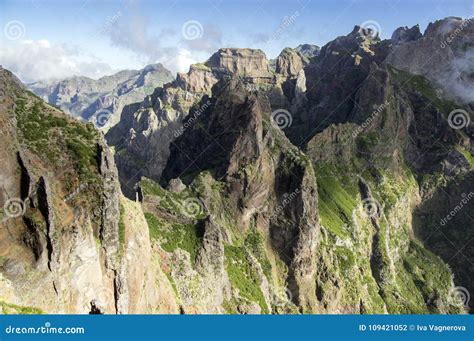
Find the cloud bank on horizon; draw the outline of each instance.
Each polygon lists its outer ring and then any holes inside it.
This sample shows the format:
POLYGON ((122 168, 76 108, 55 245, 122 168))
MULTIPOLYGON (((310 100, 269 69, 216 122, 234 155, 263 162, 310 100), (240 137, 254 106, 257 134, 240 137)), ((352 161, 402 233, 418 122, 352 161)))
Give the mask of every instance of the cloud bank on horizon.
POLYGON ((280 1, 258 0, 224 1, 220 0, 180 1, 152 1, 122 0, 117 2, 80 0, 65 2, 54 0, 32 0, 23 2, 0 0, 0 20, 2 31, 0 43, 0 64, 14 72, 25 82, 44 80, 61 79, 77 75, 97 78, 124 69, 139 69, 146 65, 159 62, 174 72, 186 72, 190 64, 204 61, 220 47, 243 47, 260 48, 272 59, 286 46, 294 47, 303 43, 322 45, 340 35, 344 35, 351 31, 353 26, 368 21, 375 21, 380 25, 381 37, 388 38, 396 27, 419 24, 423 28, 431 21, 448 16, 471 17, 474 13, 474 0, 445 1, 401 0, 395 4, 390 1, 345 0, 332 2, 314 0, 280 1))

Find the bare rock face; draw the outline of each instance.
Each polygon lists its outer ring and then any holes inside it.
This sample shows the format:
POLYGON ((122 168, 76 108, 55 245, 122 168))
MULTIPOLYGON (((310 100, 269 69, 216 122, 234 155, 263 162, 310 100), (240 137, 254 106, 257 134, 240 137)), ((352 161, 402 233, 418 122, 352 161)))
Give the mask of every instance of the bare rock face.
POLYGON ((474 21, 470 19, 464 19, 453 17, 449 17, 429 24, 422 38, 411 41, 403 41, 394 47, 394 51, 388 56, 386 62, 398 68, 414 74, 423 75, 440 86, 448 96, 466 103, 470 103, 474 101, 473 57, 474 21))
POLYGON ((170 283, 162 271, 158 260, 152 251, 148 226, 139 203, 134 202, 122 197, 120 203, 122 212, 121 221, 125 229, 119 252, 120 267, 116 278, 117 314, 133 314, 148 313, 175 314, 179 313, 179 308, 175 294, 170 283))
POLYGON ((213 85, 217 83, 218 79, 211 69, 204 64, 197 64, 195 65, 191 65, 188 73, 178 73, 177 78, 177 83, 186 91, 194 93, 209 93, 211 90, 213 85))
POLYGON ((292 78, 296 77, 301 69, 305 66, 302 56, 295 50, 287 48, 281 52, 276 61, 276 67, 275 71, 280 74, 286 77, 292 77, 292 78))
POLYGON ((213 69, 220 70, 224 70, 233 74, 236 74, 242 77, 261 78, 268 78, 272 76, 269 71, 267 59, 262 50, 224 48, 226 49, 221 49, 210 57, 206 64, 208 66, 213 69))
MULTIPOLYGON (((203 93, 194 93, 184 89, 188 88, 187 83, 183 83, 184 78, 178 78, 175 83, 169 84, 163 88, 159 88, 142 102, 126 106, 123 111, 120 123, 109 131, 106 136, 108 143, 115 147, 115 157, 121 180, 121 185, 123 193, 130 198, 135 198, 135 185, 143 175, 158 179, 169 156, 169 143, 182 133, 183 128, 181 122, 183 118, 189 111, 194 103, 202 97, 203 93)), ((193 113, 199 117, 201 111, 197 107, 193 113)), ((192 80, 193 70, 189 72, 192 80)))
MULTIPOLYGON (((143 175, 158 181, 169 157, 169 144, 181 135, 206 111, 210 104, 208 97, 212 92, 212 88, 220 81, 228 79, 232 74, 244 78, 249 89, 270 93, 272 104, 275 108, 289 107, 292 101, 302 102, 303 98, 301 89, 304 88, 304 75, 300 75, 297 91, 295 85, 297 75, 291 76, 294 80, 288 81, 289 76, 285 74, 277 77, 273 76, 269 69, 267 60, 263 51, 248 49, 219 49, 206 63, 192 65, 188 73, 184 74, 178 74, 176 80, 158 89, 141 103, 137 103, 124 107, 120 123, 109 131, 106 136, 108 143, 116 147, 116 162, 120 174, 122 191, 130 198, 135 198, 135 186, 143 175), (292 99, 297 96, 297 100, 292 99)), ((301 69, 301 65, 292 63, 301 63, 301 56, 297 54, 295 59, 285 62, 291 72, 301 69)))
POLYGON ((316 45, 308 44, 299 44, 295 49, 298 53, 309 60, 318 55, 320 51, 320 47, 316 45))
POLYGON ((397 28, 393 33, 391 39, 393 43, 407 42, 414 41, 422 37, 422 35, 419 28, 419 25, 416 25, 410 28, 406 26, 397 28))
POLYGON ((305 95, 307 101, 301 106, 291 111, 297 113, 293 118, 293 125, 287 129, 287 133, 293 143, 302 147, 315 135, 334 123, 343 123, 350 119, 350 114, 353 107, 352 96, 353 92, 367 76, 373 63, 381 63, 385 58, 389 50, 389 43, 380 41, 379 37, 372 37, 366 34, 359 26, 355 26, 352 32, 345 36, 339 37, 322 47, 318 55, 314 57, 304 69, 307 91, 305 95))
POLYGON ((128 218, 120 207, 128 203, 122 203, 117 173, 113 157, 102 136, 90 125, 84 125, 43 102, 19 86, 8 71, 1 69, 0 74, 2 108, 0 118, 3 144, 10 147, 2 149, 1 192, 2 204, 0 230, 0 300, 6 302, 5 309, 17 309, 21 307, 38 307, 34 310, 55 313, 108 313, 156 311, 178 312, 171 293, 166 306, 157 304, 166 296, 166 290, 157 288, 155 284, 163 274, 137 267, 137 263, 152 262, 147 226, 143 217, 128 218))

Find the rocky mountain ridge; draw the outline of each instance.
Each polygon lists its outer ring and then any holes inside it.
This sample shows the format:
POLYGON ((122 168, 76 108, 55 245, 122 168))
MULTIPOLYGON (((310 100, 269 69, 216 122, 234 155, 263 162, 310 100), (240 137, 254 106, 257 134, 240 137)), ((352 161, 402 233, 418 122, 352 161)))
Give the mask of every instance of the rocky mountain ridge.
POLYGON ((173 80, 172 73, 159 64, 152 64, 140 70, 125 70, 109 76, 105 76, 96 80, 87 77, 77 76, 59 81, 36 82, 28 85, 29 89, 44 100, 77 118, 93 122, 99 128, 107 128, 117 123, 120 118, 120 114, 124 106, 141 100, 147 95, 153 92, 155 88, 173 80))
POLYGON ((18 85, 9 71, 0 69, 0 91, 2 144, 8 147, 2 150, 1 192, 0 257, 0 309, 3 313, 20 312, 83 313, 172 312, 177 310, 173 306, 158 308, 158 300, 165 300, 158 292, 166 292, 166 287, 155 287, 155 283, 163 274, 152 269, 142 268, 143 264, 151 263, 148 230, 140 207, 123 198, 120 192, 117 172, 112 155, 103 137, 91 124, 85 125, 69 117, 18 85), (141 291, 149 286, 151 291, 141 291))
POLYGON ((116 161, 121 173, 122 190, 133 197, 134 187, 142 175, 158 181, 168 159, 170 142, 180 136, 185 128, 182 121, 188 114, 195 119, 200 116, 209 104, 205 101, 201 102, 204 96, 210 96, 213 86, 222 80, 229 79, 233 74, 243 78, 249 90, 266 92, 275 102, 285 106, 296 105, 303 100, 302 92, 305 87, 305 79, 301 69, 309 62, 307 58, 295 50, 286 48, 275 61, 275 71, 272 71, 265 54, 261 50, 241 49, 219 49, 206 63, 191 65, 189 73, 178 73, 176 80, 156 90, 142 102, 125 107, 119 124, 107 133, 107 141, 116 148, 116 161))
MULTIPOLYGON (((436 44, 460 30, 437 30, 454 19, 448 18, 431 25, 421 37, 418 27, 397 29, 391 39, 382 41, 357 25, 352 32, 325 45, 310 59, 296 49, 284 49, 272 67, 261 50, 221 48, 204 63, 193 65, 188 72, 157 89, 142 101, 124 106, 119 123, 105 134, 111 151, 94 127, 71 120, 17 85, 10 73, 2 69, 2 130, 10 147, 1 154, 7 166, 2 172, 3 216, 0 243, 6 246, 0 254, 0 306, 3 311, 31 311, 38 308, 48 312, 99 313, 327 313, 463 313, 473 309, 469 297, 474 269, 466 260, 473 259, 474 224, 469 215, 474 201, 472 127, 471 104, 443 88, 439 80, 422 68, 412 70, 409 62, 401 63, 406 50, 436 44), (7 210, 13 198, 20 198, 19 214, 7 210), (38 289, 38 294, 30 295, 25 290, 25 283, 38 289), (64 172, 52 171, 58 162, 64 166, 64 172)), ((473 42, 472 23, 463 23, 462 43, 448 46, 460 54, 467 40, 473 42)), ((442 71, 448 69, 452 59, 440 59, 442 71)), ((431 46, 418 54, 434 53, 431 46)))
MULTIPOLYGON (((325 45, 308 64, 293 49, 285 49, 276 60, 273 75, 259 50, 221 50, 210 58, 210 62, 192 66, 189 73, 179 77, 181 89, 194 93, 190 114, 182 113, 175 118, 171 140, 165 143, 170 146, 168 163, 152 164, 152 169, 161 171, 155 174, 144 172, 138 176, 148 176, 166 187, 178 183, 180 190, 189 187, 195 192, 202 175, 210 171, 211 177, 205 181, 218 181, 225 190, 211 195, 225 202, 227 197, 240 199, 212 213, 211 217, 220 215, 222 210, 232 213, 225 221, 237 226, 248 226, 248 217, 254 215, 256 233, 262 234, 265 245, 274 245, 272 224, 262 211, 268 209, 266 202, 278 202, 278 193, 268 194, 267 189, 277 171, 259 161, 262 145, 254 136, 261 134, 259 125, 250 117, 251 130, 242 126, 246 120, 233 105, 245 105, 253 93, 259 98, 257 106, 265 106, 265 111, 285 132, 291 142, 306 152, 315 170, 318 193, 318 206, 319 228, 315 223, 313 233, 324 236, 326 242, 307 260, 327 272, 315 273, 317 285, 306 283, 303 287, 310 288, 305 297, 300 297, 298 286, 289 274, 302 269, 292 269, 293 255, 287 255, 288 276, 285 280, 293 302, 298 302, 299 309, 311 311, 322 309, 335 312, 447 311, 446 301, 439 301, 440 296, 450 295, 450 284, 445 281, 450 269, 437 279, 431 278, 442 291, 433 292, 433 286, 422 285, 414 277, 412 263, 417 258, 425 272, 422 277, 431 276, 430 263, 444 268, 439 259, 431 258, 413 235, 420 232, 419 219, 416 210, 442 183, 432 183, 437 176, 445 183, 453 183, 469 177, 472 167, 472 151, 469 124, 459 131, 450 127, 448 114, 456 110, 471 116, 468 103, 450 101, 453 97, 444 93, 436 79, 408 73, 393 67, 389 61, 399 48, 421 38, 418 27, 398 29, 391 40, 380 41, 377 37, 368 36, 357 25, 351 33, 325 45), (334 262, 341 262, 337 269, 348 259, 370 259, 365 268, 359 263, 361 282, 353 281, 349 284, 347 274, 334 271, 334 262), (369 273, 374 282, 370 285, 378 294, 368 291, 360 302, 349 293, 360 293, 369 273), (358 204, 365 208, 378 211, 385 207, 383 217, 357 217, 358 204), (236 168, 245 185, 242 192, 234 181, 236 168), (398 302, 404 290, 417 294, 405 302, 398 302), (255 169, 260 176, 254 185, 247 169, 255 169), (221 107, 217 104, 223 95, 234 104, 221 107), (353 178, 337 175, 343 167, 353 173, 353 178), (429 146, 441 137, 444 146, 429 146), (367 243, 373 247, 372 254, 364 254, 367 243), (386 135, 389 144, 382 145, 381 135, 386 135), (345 235, 353 226, 352 241, 345 235), (235 113, 240 119, 225 121, 235 113), (245 148, 237 157, 232 154, 241 148, 245 148), (232 94, 226 91, 228 85, 233 89, 232 94), (355 246, 364 240, 360 250, 355 246), (417 282, 417 289, 411 285, 412 281, 417 282), (310 292, 319 292, 316 299, 310 292), (204 84, 205 94, 199 92, 204 84), (414 214, 415 218, 401 219, 414 214), (250 199, 253 192, 258 199, 250 199), (211 114, 215 109, 220 115, 211 114), (382 243, 394 243, 392 247, 382 243)), ((470 287, 464 268, 457 266, 453 269, 463 287, 470 287)), ((209 202, 208 194, 197 193, 206 210, 217 205, 209 202)), ((148 216, 159 230, 164 221, 150 211, 148 216)), ((431 30, 427 30, 425 40, 433 41, 431 30)), ((146 130, 150 137, 164 131, 146 130)), ((126 136, 128 129, 126 125, 117 135, 126 136)), ((127 145, 110 140, 112 130, 108 136, 111 145, 127 145)), ((235 297, 233 311, 240 309, 235 297)), ((448 245, 441 243, 436 249, 443 249, 448 245)), ((359 276, 351 271, 352 278, 359 276)))

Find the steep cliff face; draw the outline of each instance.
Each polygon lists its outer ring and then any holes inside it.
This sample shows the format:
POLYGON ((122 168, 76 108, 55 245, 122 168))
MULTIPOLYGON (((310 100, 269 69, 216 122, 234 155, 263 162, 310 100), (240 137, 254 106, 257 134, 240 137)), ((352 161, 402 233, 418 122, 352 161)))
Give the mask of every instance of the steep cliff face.
POLYGON ((150 180, 143 180, 140 185, 143 193, 145 214, 162 253, 162 264, 167 264, 167 271, 175 284, 184 312, 205 312, 260 313, 300 311, 314 311, 316 302, 314 276, 315 254, 319 239, 319 225, 317 215, 316 183, 313 170, 307 158, 289 142, 271 118, 268 98, 246 88, 244 79, 234 78, 213 88, 210 107, 172 144, 170 157, 162 177, 162 183, 169 191, 150 180), (198 156, 191 165, 186 155, 198 156))
MULTIPOLYGON (((474 273, 471 264, 463 264, 459 258, 469 257, 471 253, 459 240, 469 245, 473 228, 468 209, 456 209, 457 223, 462 222, 466 238, 460 238, 459 229, 450 221, 440 225, 441 218, 457 206, 455 202, 465 201, 464 207, 469 207, 469 200, 465 199, 473 189, 469 180, 472 169, 472 111, 463 98, 445 89, 439 70, 451 69, 450 59, 430 69, 430 60, 442 37, 450 36, 454 31, 448 31, 439 36, 440 29, 453 21, 452 17, 430 25, 422 37, 417 27, 397 29, 391 40, 383 41, 367 37, 357 28, 350 34, 327 44, 305 69, 308 90, 306 94, 307 106, 293 117, 293 127, 287 132, 291 140, 303 147, 310 141, 305 149, 314 163, 317 176, 322 230, 329 230, 328 253, 320 256, 334 261, 337 257, 333 244, 351 245, 343 260, 371 259, 366 268, 371 270, 379 294, 366 296, 350 311, 378 309, 382 311, 453 311, 451 296, 460 294, 468 308, 467 290, 472 290, 467 276, 474 273), (377 214, 361 225, 357 210, 359 204, 377 214), (365 239, 365 245, 372 245, 372 252, 361 257, 357 255, 357 243, 365 239), (443 277, 432 278, 432 274, 439 270, 430 269, 430 263, 436 263, 436 269, 443 268, 443 277), (440 260, 425 250, 430 250, 451 266, 449 270, 440 260), (423 268, 423 281, 418 280, 416 268, 423 268), (445 200, 448 208, 441 209, 440 200, 445 200), (458 194, 453 197, 440 194, 445 192, 458 194), (413 62, 415 54, 425 56, 413 62), (436 291, 429 282, 438 282, 436 291), (454 285, 450 277, 451 270, 454 274, 454 285), (410 71, 414 74, 395 68, 391 65, 410 71), (419 259, 415 268, 413 257, 419 259), (393 277, 395 273, 400 273, 400 278, 393 277), (352 237, 343 237, 348 231, 352 237), (414 68, 423 66, 423 70, 410 69, 414 68), (297 135, 305 132, 302 139, 297 135), (409 297, 405 302, 398 299, 409 297), (450 228, 449 236, 444 232, 450 228)), ((325 284, 319 293, 329 308, 339 309, 351 291, 362 292, 355 281, 348 283, 327 264, 319 280, 325 284), (345 286, 345 290, 335 290, 335 287, 345 286)), ((471 22, 455 20, 459 39, 458 43, 465 45, 474 38, 469 29, 471 22)), ((370 271, 359 266, 362 276, 370 271)), ((358 275, 351 271, 351 278, 358 275)), ((353 302, 359 300, 353 295, 353 302)))
POLYGON ((431 227, 419 222, 416 212, 420 206, 427 207, 424 191, 435 174, 447 179, 463 179, 470 171, 468 160, 459 151, 467 147, 465 133, 451 128, 446 119, 454 103, 442 100, 433 101, 434 90, 425 78, 411 75, 388 66, 372 67, 369 76, 361 85, 355 96, 357 105, 351 115, 358 124, 350 123, 332 125, 309 141, 307 151, 315 166, 318 188, 321 224, 326 238, 325 247, 320 250, 323 263, 319 268, 320 297, 329 311, 356 312, 371 312, 440 313, 461 311, 463 303, 458 303, 451 297, 457 295, 457 286, 470 286, 458 274, 458 270, 442 262, 448 260, 439 252, 429 253, 431 241, 425 239, 431 227), (435 140, 443 138, 443 145, 432 144, 435 140), (339 266, 334 267, 331 262, 337 261, 339 266), (453 284, 451 268, 455 275, 453 284))
MULTIPOLYGON (((473 309, 466 292, 472 292, 472 246, 474 226, 470 214, 474 197, 473 179, 472 108, 469 102, 446 91, 436 77, 411 69, 408 49, 429 49, 450 18, 431 25, 422 37, 417 27, 397 29, 390 40, 381 41, 360 28, 325 45, 318 54, 312 47, 283 50, 271 68, 260 49, 220 49, 204 64, 197 64, 141 101, 124 107, 119 124, 108 131, 107 140, 115 149, 114 156, 93 127, 70 120, 23 89, 7 71, 2 70, 2 142, 9 147, 0 153, 6 166, 2 171, 2 223, 0 231, 0 308, 4 311, 34 311, 38 308, 51 312, 172 313, 462 313, 473 309), (121 188, 135 203, 121 196, 114 158, 119 171, 121 188), (302 49, 314 54, 309 59, 302 49)), ((464 44, 473 40, 468 28, 456 31, 464 44)))
POLYGON ((312 59, 304 68, 305 84, 305 98, 307 99, 291 110, 293 117, 293 123, 286 131, 292 142, 303 148, 315 134, 319 133, 333 123, 342 123, 350 121, 350 114, 354 106, 354 97, 355 91, 367 76, 373 63, 381 63, 385 58, 389 49, 389 43, 365 34, 359 26, 355 26, 352 32, 348 35, 339 37, 322 47, 318 55, 312 59))
MULTIPOLYGON (((416 27, 398 29, 391 40, 381 41, 355 26, 354 31, 325 45, 318 55, 309 59, 294 49, 284 49, 275 62, 273 75, 260 51, 223 49, 215 54, 204 64, 193 65, 187 74, 179 75, 175 83, 156 92, 154 101, 160 103, 168 91, 191 93, 193 105, 181 106, 179 114, 165 123, 180 133, 172 135, 160 125, 148 130, 136 147, 148 145, 154 133, 166 140, 166 156, 139 173, 150 178, 141 181, 137 196, 141 198, 155 247, 184 312, 240 312, 415 313, 460 313, 466 308, 459 300, 458 286, 471 288, 466 279, 473 270, 448 260, 447 244, 425 239, 435 227, 427 226, 423 218, 431 208, 427 203, 434 194, 441 201, 444 183, 468 182, 472 164, 470 128, 453 129, 449 115, 454 110, 463 110, 469 115, 469 107, 444 97, 437 86, 424 77, 406 72, 390 65, 398 47, 424 39, 416 27), (274 114, 285 113, 284 123, 274 114), (215 286, 207 286, 210 278, 215 286)), ((121 132, 110 131, 109 136, 127 136, 127 129, 140 121, 139 108, 130 108, 130 120, 121 132)), ((455 234, 456 246, 468 241, 455 234)), ((472 223, 460 214, 459 218, 471 229, 472 223)), ((140 159, 147 166, 151 158, 140 159)))
MULTIPOLYGON (((407 74, 390 67, 373 68, 355 96, 360 106, 351 114, 361 125, 350 123, 330 127, 314 137, 308 145, 309 159, 283 136, 269 114, 271 107, 267 96, 246 91, 245 81, 234 79, 225 85, 225 90, 216 87, 208 110, 173 144, 169 161, 163 173, 162 183, 168 190, 149 180, 142 182, 146 215, 161 247, 167 268, 180 296, 186 298, 182 303, 184 312, 266 312, 387 313, 452 313, 464 311, 449 267, 416 238, 420 225, 413 213, 423 201, 424 173, 435 169, 450 177, 449 167, 442 167, 463 144, 465 133, 451 129, 441 111, 453 104, 449 102, 430 103, 431 86, 424 78, 414 78, 412 84, 408 84, 407 74), (210 295, 219 299, 188 308, 202 295, 206 275, 202 275, 201 253, 209 249, 208 228, 212 231, 213 258, 218 260, 218 279, 210 295), (436 128, 444 137, 446 151, 434 148, 415 161, 412 157, 425 133, 413 130, 420 120, 432 121, 433 125, 423 128, 433 134, 436 128), (246 278, 255 278, 253 289, 243 287, 242 278, 232 264, 244 266, 246 278), (376 101, 384 105, 372 119, 370 127, 360 128, 376 101), (259 260, 268 283, 254 274, 252 256, 259 260), (381 93, 374 95, 374 87, 385 84, 381 93), (380 136, 389 136, 389 144, 380 140, 380 136), (192 273, 193 282, 194 294, 188 283, 192 273), (189 274, 185 276, 175 270, 175 266, 189 274), (262 297, 273 296, 274 301, 263 301, 262 297), (189 155, 199 155, 195 160, 188 160, 189 155), (418 89, 422 80, 427 88, 418 89), (180 253, 189 253, 189 259, 180 253)), ((458 160, 459 177, 470 171, 462 155, 458 160)), ((216 269, 208 264, 205 268, 216 269)))
POLYGON ((139 70, 125 70, 110 76, 105 76, 97 80, 79 76, 57 82, 38 82, 28 85, 29 89, 49 103, 74 116, 94 123, 97 127, 106 129, 114 125, 119 121, 121 112, 124 106, 140 101, 153 92, 155 88, 163 85, 173 79, 172 73, 160 64, 153 64, 139 70))
MULTIPOLYGON (((148 229, 139 208, 134 209, 139 219, 132 220, 119 209, 120 205, 130 205, 121 195, 114 160, 102 136, 90 125, 84 125, 66 116, 14 82, 10 72, 0 69, 1 93, 1 115, 2 145, 7 146, 2 151, 1 189, 0 260, 0 299, 4 310, 37 307, 44 311, 54 313, 100 313, 159 311, 173 311, 173 304, 160 306, 154 278, 159 278, 160 274, 143 268, 137 269, 135 265, 144 261, 151 261, 149 256, 148 229), (147 287, 140 298, 127 299, 128 292, 140 290, 147 287)), ((128 210, 127 215, 133 214, 133 210, 128 210)))
POLYGON ((206 63, 191 65, 189 72, 185 74, 178 74, 176 80, 158 89, 141 103, 133 104, 124 108, 120 123, 107 133, 107 141, 116 148, 116 161, 121 177, 122 190, 129 197, 135 197, 135 186, 142 175, 158 181, 169 157, 169 145, 186 130, 189 123, 183 124, 183 120, 186 116, 194 123, 210 105, 205 98, 211 94, 212 87, 220 81, 236 75, 245 79, 248 89, 267 93, 275 108, 289 107, 292 102, 302 101, 301 90, 304 86, 304 74, 298 73, 303 66, 302 55, 293 52, 279 57, 279 63, 282 74, 275 74, 270 71, 265 55, 261 50, 243 49, 221 49, 209 58, 206 63), (282 69, 287 68, 289 73, 282 69))

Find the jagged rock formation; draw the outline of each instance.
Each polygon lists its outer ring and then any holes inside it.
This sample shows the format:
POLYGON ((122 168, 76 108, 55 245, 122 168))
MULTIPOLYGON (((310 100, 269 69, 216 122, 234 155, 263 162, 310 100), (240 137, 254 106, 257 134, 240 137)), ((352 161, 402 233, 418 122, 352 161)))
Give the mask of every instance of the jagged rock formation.
POLYGON ((156 87, 161 86, 173 79, 173 74, 160 64, 153 64, 139 70, 125 70, 110 76, 105 76, 96 80, 86 77, 78 76, 59 81, 29 83, 28 88, 47 102, 76 117, 93 122, 100 128, 107 128, 113 126, 119 121, 121 112, 124 106, 140 101, 153 92, 156 87))
POLYGON ((169 262, 170 274, 176 284, 185 312, 195 309, 199 312, 223 312, 266 313, 277 310, 290 311, 298 305, 302 311, 312 311, 315 307, 315 284, 311 279, 314 272, 315 254, 319 239, 315 180, 313 170, 307 159, 291 144, 271 120, 269 113, 270 105, 265 95, 248 91, 240 78, 233 78, 230 82, 218 85, 213 90, 211 105, 172 145, 170 158, 162 177, 164 187, 172 179, 180 176, 187 188, 178 194, 168 192, 150 180, 143 182, 145 216, 156 231, 158 241, 170 245, 164 247, 178 263, 169 262), (216 279, 208 296, 216 297, 214 305, 189 306, 188 292, 196 286, 195 281, 207 284, 209 275, 216 279), (197 241, 189 258, 180 257, 180 244, 171 246, 170 237, 191 228, 197 241), (201 156, 190 168, 186 156, 187 152, 201 156), (185 228, 173 223, 175 219, 191 225, 185 228), (186 271, 190 275, 184 276, 175 268, 186 271), (198 278, 189 284, 191 275, 198 278), (289 293, 291 300, 286 297, 285 288, 289 293), (202 266, 212 260, 215 264, 202 266))
POLYGON ((465 44, 473 41, 472 24, 449 18, 431 25, 421 37, 418 27, 397 29, 390 40, 382 41, 356 26, 352 32, 327 44, 319 51, 310 47, 283 50, 272 68, 261 50, 221 48, 204 64, 197 64, 141 101, 124 107, 121 121, 107 133, 107 141, 116 148, 114 157, 95 130, 69 120, 19 88, 9 74, 3 104, 8 114, 1 118, 9 141, 19 141, 1 155, 6 159, 3 201, 15 195, 22 200, 20 216, 3 221, 7 229, 0 229, 0 271, 0 309, 22 310, 24 305, 56 312, 59 301, 66 311, 117 312, 246 313, 462 313, 473 309, 465 292, 472 292, 472 252, 474 225, 470 213, 474 197, 472 129, 472 107, 463 98, 443 91, 438 79, 421 69, 413 70, 407 50, 425 56, 439 41, 437 35, 443 30, 465 44), (41 296, 30 297, 24 290, 24 282, 41 287, 41 296), (121 189, 133 202, 120 196, 113 158, 118 166, 121 189), (47 171, 58 161, 68 169, 63 173, 47 171), (453 112, 464 115, 461 122, 451 116, 453 112), (313 51, 309 59, 302 51, 313 51), (38 161, 40 151, 47 156, 38 161), (91 283, 90 276, 100 279, 91 283), (35 129, 46 124, 48 129, 35 129))
POLYGON ((409 35, 413 35, 412 39, 397 41, 393 51, 387 58, 387 62, 403 70, 416 74, 423 75, 440 86, 448 96, 466 103, 474 103, 474 47, 472 39, 474 32, 474 22, 472 18, 464 20, 456 17, 450 17, 430 24, 421 38, 416 32, 417 26, 409 30, 409 35))
MULTIPOLYGON (((169 137, 167 156, 157 163, 140 160, 151 168, 139 174, 155 179, 143 181, 140 189, 148 222, 156 232, 156 244, 164 245, 166 270, 173 281, 185 312, 277 312, 288 311, 348 313, 454 312, 463 310, 452 297, 454 288, 451 271, 443 262, 450 262, 445 251, 446 245, 417 239, 432 229, 422 225, 418 207, 426 210, 429 194, 443 191, 442 182, 432 182, 440 177, 449 183, 463 180, 472 171, 470 129, 458 130, 450 128, 448 116, 455 109, 470 110, 463 105, 441 97, 439 89, 425 78, 394 68, 390 63, 401 47, 429 39, 421 37, 417 27, 397 29, 390 41, 367 36, 357 25, 352 32, 329 43, 313 58, 307 59, 294 49, 285 49, 276 60, 273 76, 260 51, 224 49, 212 56, 207 63, 192 66, 188 74, 179 75, 176 82, 160 91, 185 91, 192 94, 193 108, 188 115, 184 109, 171 122, 180 133, 169 137), (239 271, 227 265, 227 276, 223 275, 222 260, 216 268, 222 281, 212 289, 205 289, 205 276, 194 263, 206 244, 206 226, 212 226, 216 258, 234 259, 258 285, 249 292, 238 285, 239 271), (191 277, 199 284, 195 298, 207 290, 218 306, 202 302, 196 307, 188 282, 191 277), (284 130, 290 141, 283 137, 271 116, 278 110, 287 111, 292 121, 284 130), (183 210, 190 196, 202 211, 191 219, 183 210), (175 238, 179 231, 188 231, 187 240, 194 240, 192 245, 171 244, 168 238, 175 238), (292 299, 281 307, 267 298, 286 291, 292 299), (258 257, 244 241, 259 239, 258 257), (278 202, 285 202, 285 195, 295 199, 290 208, 279 209, 278 202), (261 258, 260 266, 267 269, 265 282, 252 258, 261 258), (308 219, 312 228, 293 228, 308 219), (292 244, 303 237, 309 244, 292 244), (184 277, 173 269, 186 269, 184 277), (189 251, 190 259, 182 255, 183 250, 189 251), (275 217, 267 214, 273 210, 278 212, 275 217), (443 260, 425 249, 434 250, 443 260)), ((452 263, 456 284, 471 288, 466 276, 473 271, 452 263)), ((142 130, 145 145, 149 146, 150 136, 157 135, 166 138, 167 130, 158 128, 142 130)), ((137 109, 131 108, 134 116, 115 136, 125 136, 130 126, 137 126, 137 109)), ((159 102, 166 97, 159 93, 153 101, 159 102)), ((114 143, 112 130, 108 140, 114 143)))
POLYGON ((157 89, 141 103, 135 103, 124 108, 120 123, 111 129, 106 136, 109 144, 116 147, 116 166, 120 169, 122 190, 129 197, 135 198, 135 186, 142 175, 158 181, 169 157, 169 145, 186 130, 188 125, 198 119, 211 103, 202 98, 211 94, 212 87, 219 81, 228 79, 233 74, 245 79, 249 90, 267 92, 276 106, 290 106, 292 102, 302 102, 301 93, 304 88, 304 75, 298 73, 308 60, 295 52, 279 57, 280 65, 290 69, 291 74, 274 74, 270 71, 266 57, 262 51, 247 49, 221 49, 208 59, 206 63, 192 65, 186 74, 179 73, 175 81, 157 89), (191 123, 183 124, 183 120, 187 115, 191 123))
POLYGON ((296 47, 295 50, 303 56, 310 60, 314 57, 318 55, 320 51, 320 49, 318 46, 310 44, 301 44, 296 47))
MULTIPOLYGON (((311 59, 319 54, 320 50, 319 46, 308 44, 302 44, 300 45, 299 45, 295 48, 285 48, 284 50, 296 52, 303 60, 306 65, 311 59)), ((269 65, 270 69, 274 71, 276 67, 276 65, 277 59, 273 59, 269 60, 269 65)))
POLYGON ((149 269, 136 266, 156 262, 151 257, 148 230, 140 208, 121 196, 114 160, 100 133, 91 125, 84 125, 68 117, 18 85, 9 71, 0 69, 1 131, 2 148, 0 231, 0 300, 3 311, 39 311, 30 307, 37 307, 44 311, 55 313, 178 312, 172 293, 167 293, 170 299, 166 301, 166 287, 156 287, 156 281, 164 276, 157 267, 149 269))
POLYGON ((408 26, 400 27, 393 32, 391 39, 392 42, 396 44, 403 42, 407 42, 414 41, 422 37, 422 33, 420 32, 419 25, 416 25, 411 28, 406 27, 408 26))

